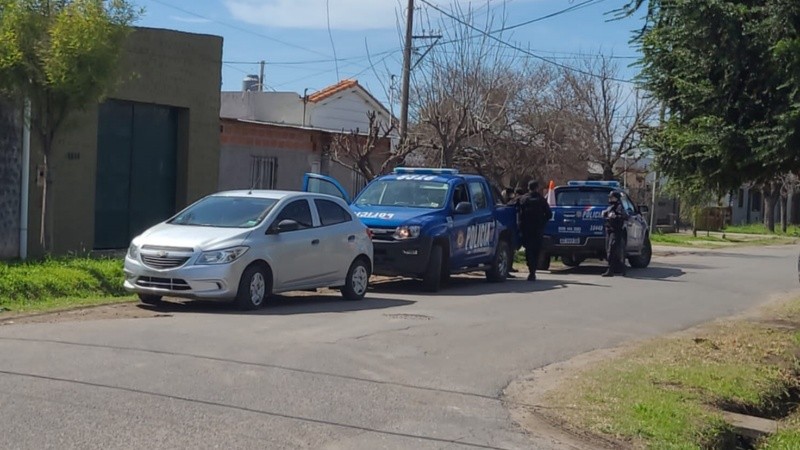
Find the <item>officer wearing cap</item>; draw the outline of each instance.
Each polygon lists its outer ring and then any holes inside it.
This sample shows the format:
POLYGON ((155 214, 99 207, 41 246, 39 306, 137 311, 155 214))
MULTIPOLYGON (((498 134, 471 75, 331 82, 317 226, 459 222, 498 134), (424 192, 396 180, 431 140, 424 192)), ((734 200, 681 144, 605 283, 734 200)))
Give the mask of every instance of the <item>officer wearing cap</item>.
POLYGON ((615 273, 621 273, 624 277, 625 273, 624 250, 626 236, 625 235, 625 225, 628 215, 621 201, 622 196, 619 191, 611 191, 608 197, 609 207, 603 213, 603 217, 605 221, 606 249, 606 256, 608 264, 608 269, 601 276, 608 277, 613 277, 615 273))

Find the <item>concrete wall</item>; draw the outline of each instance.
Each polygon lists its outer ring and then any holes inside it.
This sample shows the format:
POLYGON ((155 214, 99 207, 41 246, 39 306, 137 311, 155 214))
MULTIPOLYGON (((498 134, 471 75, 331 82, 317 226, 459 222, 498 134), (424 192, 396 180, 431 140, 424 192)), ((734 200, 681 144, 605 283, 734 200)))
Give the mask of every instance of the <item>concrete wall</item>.
POLYGON ((0 97, 0 259, 7 259, 19 256, 20 203, 21 181, 21 170, 22 142, 21 135, 22 127, 21 112, 17 105, 0 97))
MULTIPOLYGON (((122 80, 118 88, 110 94, 108 98, 177 107, 186 109, 179 118, 177 191, 176 202, 177 209, 216 190, 219 159, 219 126, 222 38, 214 36, 191 34, 167 30, 140 28, 132 33, 126 44, 121 65, 122 80)), ((50 174, 52 195, 49 213, 53 253, 93 250, 97 143, 98 106, 93 105, 82 112, 73 114, 57 138, 50 162, 50 174)), ((41 204, 41 188, 36 186, 36 178, 32 176, 29 223, 29 246, 32 256, 43 251, 39 243, 41 204)), ((33 168, 42 163, 41 145, 33 136, 31 164, 33 168)))
POLYGON ((303 100, 298 94, 291 92, 223 92, 221 96, 221 104, 220 117, 253 120, 280 124, 303 125, 303 100))

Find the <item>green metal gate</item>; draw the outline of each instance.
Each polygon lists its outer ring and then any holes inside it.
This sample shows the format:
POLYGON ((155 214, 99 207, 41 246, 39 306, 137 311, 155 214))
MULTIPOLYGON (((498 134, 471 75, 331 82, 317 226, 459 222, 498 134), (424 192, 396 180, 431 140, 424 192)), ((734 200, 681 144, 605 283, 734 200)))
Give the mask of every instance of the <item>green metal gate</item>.
POLYGON ((132 238, 149 227, 171 216, 175 211, 177 151, 177 109, 165 106, 109 100, 99 106, 95 216, 95 249, 115 249, 126 248, 132 238))

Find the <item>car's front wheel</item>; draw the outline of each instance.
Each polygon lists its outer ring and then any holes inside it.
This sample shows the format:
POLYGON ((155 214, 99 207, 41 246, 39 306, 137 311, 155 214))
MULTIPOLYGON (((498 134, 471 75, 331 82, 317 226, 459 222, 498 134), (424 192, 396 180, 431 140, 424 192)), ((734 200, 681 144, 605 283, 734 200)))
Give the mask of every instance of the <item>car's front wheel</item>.
POLYGON ((150 305, 158 305, 162 303, 162 296, 149 294, 138 294, 138 298, 142 303, 150 305))
POLYGON ((507 280, 512 261, 510 246, 506 240, 499 241, 496 249, 492 268, 486 271, 487 280, 491 282, 501 282, 507 280))
POLYGON ((646 268, 649 266, 652 256, 652 246, 649 237, 646 237, 643 246, 639 255, 631 256, 628 259, 632 268, 646 268))
POLYGON ((364 298, 368 289, 370 274, 370 270, 368 262, 363 258, 357 258, 351 265, 348 271, 345 285, 341 290, 342 296, 348 300, 360 300, 364 298))
POLYGON ((268 269, 260 265, 250 265, 244 272, 240 281, 236 298, 235 303, 238 308, 244 310, 253 310, 262 307, 271 292, 271 275, 268 269))

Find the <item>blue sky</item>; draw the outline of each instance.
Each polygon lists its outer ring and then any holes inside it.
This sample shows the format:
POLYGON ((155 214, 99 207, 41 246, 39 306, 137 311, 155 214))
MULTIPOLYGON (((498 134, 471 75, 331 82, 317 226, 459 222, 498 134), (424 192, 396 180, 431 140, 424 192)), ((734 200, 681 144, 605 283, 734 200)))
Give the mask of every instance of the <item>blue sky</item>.
MULTIPOLYGON (((266 61, 265 85, 270 89, 302 93, 306 89, 312 92, 346 78, 355 78, 387 104, 389 95, 385 89, 393 73, 400 79, 402 54, 401 31, 406 0, 133 0, 146 10, 138 25, 224 36, 222 77, 224 90, 240 90, 244 75, 259 72, 258 61, 266 61), (327 24, 328 19, 338 62, 338 75, 327 24)), ((503 39, 543 57, 565 64, 578 53, 617 55, 621 78, 631 78, 637 69, 627 67, 638 53, 628 44, 632 31, 642 25, 637 17, 609 22, 606 13, 624 4, 627 0, 427 0, 448 12, 456 1, 463 7, 471 6, 479 17, 491 12, 499 22, 505 10, 505 27, 547 15, 572 6, 581 6, 575 10, 516 29, 510 34, 503 35, 503 39)), ((438 14, 417 0, 419 14, 438 14)), ((415 34, 430 32, 417 25, 415 34)))

